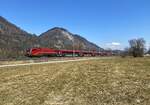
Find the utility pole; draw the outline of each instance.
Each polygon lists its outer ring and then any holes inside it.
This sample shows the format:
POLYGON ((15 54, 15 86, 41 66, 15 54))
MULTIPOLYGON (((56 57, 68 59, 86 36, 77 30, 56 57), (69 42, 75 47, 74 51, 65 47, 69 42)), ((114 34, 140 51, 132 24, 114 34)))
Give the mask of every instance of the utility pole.
POLYGON ((100 55, 100 46, 99 48, 99 57, 100 55))
POLYGON ((74 56, 74 39, 72 39, 72 43, 73 53, 73 58, 74 56))

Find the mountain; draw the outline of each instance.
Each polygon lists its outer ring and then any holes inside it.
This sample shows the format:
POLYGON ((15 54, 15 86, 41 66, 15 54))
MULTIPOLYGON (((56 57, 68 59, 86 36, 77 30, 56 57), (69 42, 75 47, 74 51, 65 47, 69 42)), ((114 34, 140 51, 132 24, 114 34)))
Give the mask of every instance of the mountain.
POLYGON ((7 20, 0 16, 0 58, 6 58, 19 56, 24 54, 25 49, 36 46, 40 43, 38 43, 39 41, 37 40, 39 40, 37 36, 33 35, 30 34, 23 30, 11 23, 7 21, 7 20))
POLYGON ((25 31, 13 24, 8 21, 4 18, 0 16, 0 59, 11 58, 18 58, 24 56, 25 52, 26 49, 34 47, 44 47, 58 49, 65 49, 88 50, 103 50, 103 49, 98 47, 97 45, 90 42, 84 38, 79 35, 75 34, 73 34, 67 30, 63 28, 57 27, 51 29, 46 32, 45 32, 38 36, 36 35, 31 34, 25 31))
POLYGON ((104 49, 100 48, 95 44, 91 42, 90 42, 84 38, 79 35, 75 34, 74 34, 63 28, 58 27, 54 27, 56 28, 53 28, 49 30, 46 32, 42 33, 39 37, 41 41, 42 46, 47 47, 58 49, 73 49, 73 48, 77 50, 88 50, 86 51, 91 50, 102 50, 104 49))

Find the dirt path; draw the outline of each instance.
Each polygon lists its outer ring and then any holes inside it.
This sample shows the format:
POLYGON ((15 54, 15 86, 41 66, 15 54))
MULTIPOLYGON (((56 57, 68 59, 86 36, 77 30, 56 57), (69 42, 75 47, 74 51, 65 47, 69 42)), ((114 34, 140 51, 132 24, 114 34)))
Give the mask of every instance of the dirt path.
POLYGON ((84 58, 80 59, 82 58, 78 59, 70 60, 66 60, 52 61, 42 62, 34 63, 36 62, 30 63, 16 64, 10 64, 4 65, 0 65, 0 68, 12 67, 23 66, 35 65, 44 64, 58 63, 70 62, 79 61, 89 60, 100 59, 107 59, 111 57, 102 57, 100 58, 84 58))

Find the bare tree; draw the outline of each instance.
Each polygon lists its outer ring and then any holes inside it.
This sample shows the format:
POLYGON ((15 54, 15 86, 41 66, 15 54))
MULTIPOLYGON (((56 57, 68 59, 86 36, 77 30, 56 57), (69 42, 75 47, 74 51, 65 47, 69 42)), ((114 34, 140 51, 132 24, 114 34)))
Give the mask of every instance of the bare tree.
POLYGON ((130 49, 129 50, 130 54, 135 57, 143 57, 145 49, 145 45, 146 41, 142 38, 138 38, 140 39, 135 39, 129 40, 130 49))

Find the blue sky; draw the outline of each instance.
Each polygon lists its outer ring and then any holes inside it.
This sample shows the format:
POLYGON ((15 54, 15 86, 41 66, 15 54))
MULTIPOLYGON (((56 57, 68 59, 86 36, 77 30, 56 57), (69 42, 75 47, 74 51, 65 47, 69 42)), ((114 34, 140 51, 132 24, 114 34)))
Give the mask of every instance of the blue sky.
POLYGON ((67 29, 73 33, 79 34, 84 37, 102 47, 121 48, 128 46, 128 40, 134 38, 143 37, 147 42, 147 46, 150 42, 150 0, 0 0, 0 15, 4 17, 10 21, 28 32, 33 33, 39 34, 47 30, 56 26, 63 27, 67 29))

